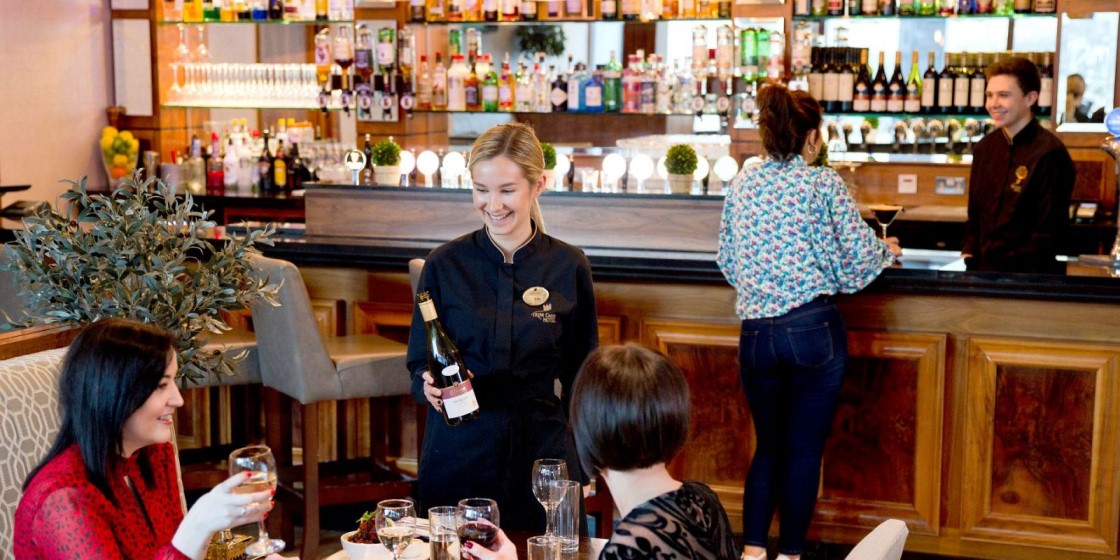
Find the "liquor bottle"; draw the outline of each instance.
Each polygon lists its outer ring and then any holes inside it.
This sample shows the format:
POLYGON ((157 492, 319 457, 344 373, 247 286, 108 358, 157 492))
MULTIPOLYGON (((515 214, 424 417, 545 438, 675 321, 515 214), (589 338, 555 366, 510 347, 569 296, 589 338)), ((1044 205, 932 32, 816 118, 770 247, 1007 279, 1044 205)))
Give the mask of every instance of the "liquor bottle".
POLYGON ((915 6, 915 0, 898 0, 898 14, 901 16, 912 16, 916 15, 917 10, 915 6))
POLYGON ((482 0, 483 20, 489 22, 498 22, 498 0, 482 0))
POLYGON ((505 112, 512 112, 514 107, 515 76, 511 70, 508 51, 505 55, 498 78, 498 110, 505 112))
POLYGON ((954 82, 957 77, 952 64, 954 58, 951 53, 946 53, 943 59, 943 67, 938 77, 938 86, 937 103, 938 113, 945 114, 952 112, 954 103, 954 82))
POLYGON ((427 21, 432 22, 439 22, 446 21, 446 0, 426 0, 427 6, 427 21))
POLYGON ((268 20, 282 20, 283 16, 283 0, 269 0, 268 5, 268 20))
POLYGON ((526 0, 521 2, 520 17, 522 21, 535 21, 539 19, 539 15, 537 3, 535 0, 526 0))
MULTIPOLYGON (((446 15, 447 21, 460 22, 464 20, 464 11, 463 0, 447 0, 447 10, 446 15)), ((452 51, 452 55, 457 54, 452 51)))
POLYGON ((277 150, 272 160, 273 177, 274 187, 277 190, 286 190, 290 187, 288 183, 287 160, 283 145, 283 140, 279 140, 277 150))
POLYGON ((862 0, 848 0, 847 5, 847 14, 850 16, 859 16, 863 15, 862 6, 862 0))
POLYGON ((969 100, 971 89, 971 70, 968 66, 967 62, 966 53, 955 53, 956 62, 953 97, 953 111, 957 114, 966 114, 970 113, 970 107, 969 100))
POLYGON ((424 22, 426 17, 426 0, 410 0, 410 22, 424 22))
MULTIPOLYGON (((716 4, 717 10, 716 17, 722 19, 727 19, 731 18, 731 0, 717 0, 716 4)), ((841 0, 841 6, 842 4, 843 0, 841 0)))
MULTIPOLYGON (((357 25, 356 41, 354 49, 354 71, 357 76, 360 76, 364 83, 369 83, 374 70, 373 65, 373 32, 364 24, 357 25)), ((381 57, 381 48, 378 44, 378 64, 382 66, 381 57)))
POLYGON ((759 64, 757 77, 759 82, 765 82, 776 77, 769 74, 769 69, 771 66, 772 44, 770 40, 772 34, 768 29, 760 28, 757 33, 758 55, 759 64))
POLYGON ((623 20, 637 20, 640 16, 640 0, 621 0, 621 12, 623 20))
POLYGON ((958 0, 939 0, 938 7, 938 15, 942 17, 949 17, 953 16, 957 8, 958 0))
POLYGON ((975 65, 974 63, 970 77, 970 90, 969 99, 970 113, 977 115, 981 115, 985 112, 986 90, 986 81, 985 70, 986 60, 983 53, 976 53, 974 56, 975 65))
POLYGON ((1051 53, 1047 52, 1043 54, 1043 62, 1040 68, 1040 75, 1041 79, 1037 105, 1037 115, 1048 117, 1052 115, 1053 93, 1053 70, 1051 53))
POLYGON ((751 28, 746 28, 741 31, 740 46, 740 61, 743 79, 749 83, 754 83, 757 79, 759 63, 758 58, 757 29, 751 28))
POLYGON ((1015 13, 1031 13, 1031 0, 1014 0, 1013 4, 1013 8, 1015 13))
POLYGON ((289 166, 289 184, 291 189, 295 190, 303 188, 303 183, 310 180, 310 171, 304 164, 298 150, 298 143, 293 142, 289 156, 290 165, 289 166))
POLYGON ((372 158, 372 149, 371 134, 365 134, 364 146, 362 150, 365 156, 365 166, 361 172, 361 181, 363 185, 373 185, 373 180, 374 166, 372 158))
POLYGON ((938 77, 938 73, 935 66, 935 51, 929 51, 928 57, 929 65, 923 76, 922 85, 922 92, 920 104, 921 112, 925 114, 933 114, 937 112, 938 77))
POLYGON ((853 50, 846 47, 841 47, 838 49, 842 54, 838 82, 837 111, 843 113, 848 113, 853 111, 854 105, 854 91, 855 73, 853 69, 853 50))
POLYGON ((568 17, 581 17, 583 14, 583 0, 566 0, 564 4, 565 8, 565 15, 568 17))
POLYGON ((293 0, 288 0, 284 3, 283 18, 284 21, 299 21, 303 18, 300 12, 302 2, 297 2, 293 0))
POLYGON ((566 112, 567 108, 568 86, 566 72, 563 71, 555 72, 554 68, 550 66, 550 71, 553 75, 551 82, 549 97, 552 112, 566 112))
POLYGON ((479 406, 470 380, 468 371, 457 348, 451 341, 440 323, 430 292, 425 291, 417 294, 417 302, 425 325, 428 368, 436 386, 441 390, 442 405, 440 409, 448 425, 453 427, 479 418, 479 406))
POLYGON ((603 112, 603 98, 602 93, 603 89, 602 80, 604 65, 597 65, 595 71, 592 75, 583 85, 581 93, 581 107, 584 112, 598 113, 603 112))
POLYGON ((452 111, 466 111, 466 91, 465 87, 467 78, 470 72, 464 62, 464 58, 462 54, 457 54, 452 56, 452 62, 450 67, 447 72, 447 97, 448 99, 447 110, 452 111))
POLYGON ((917 0, 917 6, 916 15, 928 17, 936 15, 938 12, 938 5, 937 0, 917 0))
POLYGON ((860 64, 858 72, 854 81, 853 92, 853 102, 852 111, 859 113, 870 112, 871 90, 871 84, 872 80, 867 62, 868 58, 868 49, 860 49, 860 64))
POLYGON ((910 114, 917 114, 922 111, 923 85, 919 65, 919 52, 915 49, 912 53, 912 63, 906 83, 906 90, 903 111, 910 114))
MULTIPOLYGON (((807 16, 811 13, 809 0, 794 0, 794 15, 799 16, 807 16)), ((862 1, 860 0, 853 0, 856 1, 862 1)))
POLYGON ((519 0, 501 0, 501 16, 502 21, 519 21, 519 0))
POLYGON ((906 85, 901 68, 902 60, 902 56, 900 51, 896 51, 894 69, 890 80, 887 86, 887 112, 896 113, 900 113, 904 110, 906 95, 906 85))
POLYGON ((621 79, 622 95, 622 112, 627 113, 636 113, 639 111, 640 97, 640 75, 639 62, 636 55, 629 55, 626 69, 623 71, 621 79))
POLYGON ((874 16, 879 15, 879 5, 878 0, 862 0, 862 4, 861 9, 862 15, 867 16, 874 16))
POLYGON ((618 19, 617 0, 601 0, 601 18, 604 20, 614 20, 618 19))
POLYGON ((515 112, 532 112, 533 100, 533 83, 532 76, 524 61, 518 61, 518 69, 515 75, 514 108, 515 112))
POLYGON ((481 89, 481 85, 475 64, 471 64, 463 82, 465 106, 465 110, 470 111, 482 111, 481 89))
POLYGON ((957 2, 956 11, 957 15, 971 15, 979 12, 978 4, 977 0, 960 0, 957 2))
POLYGON ((826 0, 826 14, 833 17, 844 16, 845 3, 841 0, 826 0))
POLYGON ((448 83, 447 70, 442 63, 441 54, 438 50, 435 54, 435 63, 432 75, 432 110, 441 111, 447 110, 448 102, 447 89, 448 83))
MULTIPOLYGON (((1056 0, 1034 0, 1034 12, 1038 13, 1051 14, 1056 12, 1056 0)), ((985 0, 981 0, 982 3, 985 0)))
POLYGON ((238 174, 240 161, 237 149, 235 148, 232 135, 227 138, 227 144, 225 154, 222 160, 223 184, 225 188, 231 190, 236 188, 238 184, 239 178, 238 174))
POLYGON ((315 5, 316 21, 325 21, 329 20, 329 0, 315 0, 315 5))
POLYGON ((538 53, 538 62, 534 64, 533 71, 533 89, 534 93, 533 102, 533 112, 547 113, 552 109, 550 98, 551 90, 551 82, 548 70, 544 63, 545 53, 538 53))
MULTIPOLYGON (((810 11, 811 15, 816 16, 823 16, 827 15, 827 0, 811 0, 810 5, 810 11)), ((869 0, 873 2, 878 0, 869 0)))
POLYGON ((993 9, 993 0, 976 0, 976 13, 981 14, 988 14, 992 13, 993 9))
POLYGON ((184 174, 181 180, 189 193, 197 195, 205 193, 205 168, 200 141, 197 135, 192 135, 189 158, 184 163, 184 174))
POLYGON ((589 78, 585 64, 581 63, 576 63, 569 74, 568 85, 568 112, 577 112, 582 111, 582 100, 581 95, 583 86, 589 78))
POLYGON ((210 195, 222 194, 224 187, 224 173, 223 162, 219 152, 219 141, 217 133, 211 132, 211 145, 209 149, 209 157, 206 163, 206 193, 210 195))
POLYGON ((481 77, 482 87, 481 85, 482 110, 486 112, 497 112, 499 109, 499 85, 498 76, 490 63, 490 54, 485 54, 482 58, 485 63, 485 71, 481 77))
POLYGON ((871 112, 883 112, 887 111, 888 101, 888 82, 885 70, 885 52, 879 52, 878 67, 875 77, 872 81, 871 96, 871 112))
MULTIPOLYGON (((610 58, 604 73, 604 108, 606 112, 618 112, 621 110, 623 101, 622 82, 622 67, 618 60, 616 52, 613 50, 610 51, 610 58)), ((569 55, 569 68, 571 65, 571 55, 569 55)))
POLYGON ((879 0, 879 15, 886 16, 894 16, 897 12, 895 4, 895 0, 879 0))
POLYGON ((260 192, 270 192, 275 190, 274 175, 272 166, 273 164, 273 158, 268 146, 269 144, 269 133, 267 129, 263 132, 263 148, 260 156, 258 159, 258 169, 260 180, 260 192))
MULTIPOLYGON (((651 69, 652 64, 647 64, 643 69, 639 77, 639 112, 646 114, 653 114, 656 110, 656 92, 657 88, 655 76, 651 69)), ((707 74, 709 78, 716 80, 717 86, 721 84, 716 67, 714 48, 709 57, 709 69, 707 74)), ((637 52, 642 53, 641 49, 637 52)))

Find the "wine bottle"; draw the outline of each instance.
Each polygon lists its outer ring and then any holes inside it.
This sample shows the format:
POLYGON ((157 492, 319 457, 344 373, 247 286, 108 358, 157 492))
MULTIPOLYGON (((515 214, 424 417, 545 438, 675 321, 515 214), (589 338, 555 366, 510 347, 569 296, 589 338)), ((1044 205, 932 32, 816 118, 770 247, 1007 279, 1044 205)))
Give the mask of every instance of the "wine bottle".
POLYGON ((953 109, 954 97, 954 83, 956 76, 952 64, 953 58, 952 53, 946 53, 943 60, 943 67, 938 77, 937 112, 944 114, 950 113, 953 109))
POLYGON ((867 64, 868 54, 868 49, 860 49, 860 65, 859 70, 854 82, 853 105, 853 111, 860 113, 864 113, 870 111, 871 94, 871 83, 872 81, 869 68, 867 64))
POLYGON ((968 66, 966 53, 956 53, 957 64, 956 75, 954 82, 953 103, 953 111, 957 114, 966 114, 970 113, 969 97, 971 89, 971 70, 968 66))
POLYGON ((436 387, 440 388, 442 404, 441 411, 448 425, 456 426, 465 422, 476 420, 479 416, 479 407, 466 367, 458 350, 447 335, 439 320, 429 291, 417 294, 418 305, 425 324, 428 366, 436 387))
POLYGON ((839 108, 839 82, 840 70, 836 60, 836 48, 829 48, 824 51, 823 80, 823 84, 822 97, 820 98, 821 104, 825 112, 832 113, 837 112, 839 108))
POLYGON ((969 104, 971 113, 977 115, 982 115, 985 110, 986 87, 985 64, 986 60, 982 52, 974 55, 975 64, 973 66, 970 78, 970 87, 969 104))
POLYGON ((906 91, 906 86, 901 68, 902 58, 901 51, 896 51, 894 69, 890 80, 887 86, 887 112, 899 113, 904 110, 906 91))
POLYGON ((885 52, 880 52, 878 61, 879 65, 875 76, 872 82, 871 112, 884 112, 887 110, 888 96, 888 82, 885 70, 885 52))
POLYGON ((1040 69, 1041 78, 1037 106, 1037 114, 1040 116, 1051 116, 1052 112, 1053 96, 1053 70, 1051 53, 1047 52, 1043 54, 1043 63, 1040 69))
POLYGON ((498 0, 483 0, 482 4, 483 14, 483 20, 489 22, 494 22, 498 21, 498 0))
POLYGON ((923 76, 921 102, 921 112, 925 114, 933 114, 937 112, 938 77, 938 73, 935 66, 935 51, 929 51, 928 57, 929 65, 923 76))
POLYGON ((903 110, 907 113, 912 114, 917 114, 922 111, 923 87, 919 64, 919 52, 915 49, 912 53, 912 63, 906 85, 906 92, 903 110))
MULTIPOLYGON (((813 47, 810 56, 811 64, 807 79, 809 93, 813 98, 823 102, 823 54, 824 52, 823 47, 813 47)), ((743 75, 746 82, 753 84, 756 80, 757 61, 754 66, 746 65, 743 75)))
POLYGON ((853 55, 851 48, 841 47, 840 50, 843 56, 838 79, 838 89, 837 112, 848 113, 853 111, 853 100, 855 75, 852 67, 853 55))
POLYGON ((260 181, 260 192, 268 192, 274 190, 274 181, 272 164, 273 158, 268 146, 269 142, 269 131, 265 130, 263 134, 264 141, 262 152, 258 160, 258 165, 260 181))

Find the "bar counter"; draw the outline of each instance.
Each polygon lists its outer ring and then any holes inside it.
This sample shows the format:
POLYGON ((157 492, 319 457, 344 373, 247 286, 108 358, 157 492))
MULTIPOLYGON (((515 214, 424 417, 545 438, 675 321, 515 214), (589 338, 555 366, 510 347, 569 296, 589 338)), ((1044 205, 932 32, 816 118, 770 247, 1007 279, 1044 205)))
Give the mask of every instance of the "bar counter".
MULTIPOLYGON (((825 457, 820 499, 810 537, 853 544, 884 518, 905 519, 910 529, 908 550, 982 558, 1117 558, 1120 527, 1120 282, 1104 270, 1069 263, 1066 274, 996 274, 943 269, 952 255, 913 252, 860 293, 837 298, 849 330, 850 367, 825 457)), ((740 387, 737 357, 740 324, 733 311, 735 295, 713 263, 722 198, 549 193, 541 201, 548 233, 582 247, 592 261, 602 344, 636 341, 661 349, 683 369, 692 389, 693 419, 689 442, 670 467, 676 476, 708 483, 717 492, 735 527, 741 527, 743 481, 754 446, 750 416, 740 387)), ((480 227, 468 191, 328 186, 308 187, 306 230, 288 229, 266 253, 299 264, 312 297, 326 314, 342 308, 342 333, 376 332, 403 340, 413 314, 406 260, 423 256, 435 245, 480 227)), ((405 455, 415 456, 415 442, 405 442, 405 455)))

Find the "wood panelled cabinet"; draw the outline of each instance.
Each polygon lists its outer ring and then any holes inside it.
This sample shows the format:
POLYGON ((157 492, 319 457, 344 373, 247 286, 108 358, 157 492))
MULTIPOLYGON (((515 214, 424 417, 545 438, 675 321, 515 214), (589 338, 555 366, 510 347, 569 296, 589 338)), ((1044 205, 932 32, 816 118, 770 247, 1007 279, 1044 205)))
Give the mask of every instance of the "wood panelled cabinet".
POLYGON ((967 541, 990 541, 1116 555, 1117 537, 1120 514, 1120 462, 1120 415, 1116 414, 1120 391, 1120 347, 1113 346, 977 337, 968 342, 967 392, 963 481, 961 505, 961 539, 967 541))

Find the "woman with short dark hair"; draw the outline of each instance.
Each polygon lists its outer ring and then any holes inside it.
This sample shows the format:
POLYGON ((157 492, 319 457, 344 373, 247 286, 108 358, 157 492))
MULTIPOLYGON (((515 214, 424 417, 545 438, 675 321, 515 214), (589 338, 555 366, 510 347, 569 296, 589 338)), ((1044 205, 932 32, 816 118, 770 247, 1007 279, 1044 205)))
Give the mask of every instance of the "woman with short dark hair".
POLYGON ((78 335, 67 352, 58 385, 62 417, 60 431, 43 461, 28 475, 15 516, 14 553, 19 559, 204 559, 213 532, 260 521, 271 508, 271 491, 234 494, 234 489, 248 479, 248 471, 232 476, 201 497, 184 517, 174 456, 172 420, 175 410, 184 404, 175 380, 178 367, 171 334, 153 326, 122 319, 109 319, 90 324, 78 335))

